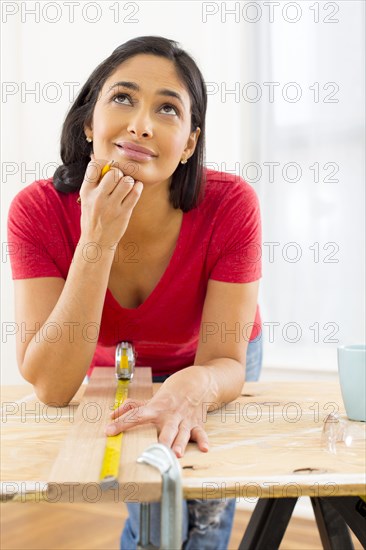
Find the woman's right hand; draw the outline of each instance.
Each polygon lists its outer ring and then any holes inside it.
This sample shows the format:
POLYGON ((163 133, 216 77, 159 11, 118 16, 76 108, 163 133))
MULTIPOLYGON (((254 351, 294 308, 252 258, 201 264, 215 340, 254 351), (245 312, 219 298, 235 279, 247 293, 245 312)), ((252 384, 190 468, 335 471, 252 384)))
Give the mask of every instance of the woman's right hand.
POLYGON ((97 159, 92 155, 92 159, 88 164, 80 191, 81 207, 82 211, 81 218, 81 233, 89 239, 104 248, 114 249, 126 231, 132 212, 139 199, 144 186, 141 181, 136 181, 130 176, 125 176, 118 167, 113 165, 105 175, 101 177, 102 169, 109 161, 97 159))

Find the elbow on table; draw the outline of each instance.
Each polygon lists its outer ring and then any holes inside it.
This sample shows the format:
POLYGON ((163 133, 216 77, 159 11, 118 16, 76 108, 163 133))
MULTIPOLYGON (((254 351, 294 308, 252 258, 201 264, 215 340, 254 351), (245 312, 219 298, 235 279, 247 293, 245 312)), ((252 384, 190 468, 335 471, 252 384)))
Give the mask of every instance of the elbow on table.
POLYGON ((71 394, 64 391, 66 390, 61 390, 58 386, 57 380, 55 380, 54 387, 50 387, 49 383, 47 384, 42 381, 38 380, 31 368, 23 362, 23 363, 19 368, 21 374, 25 380, 31 384, 38 400, 42 403, 48 406, 59 407, 64 407, 68 406, 75 392, 71 394))
POLYGON ((40 386, 33 384, 34 391, 36 395, 38 400, 45 405, 53 407, 67 407, 72 399, 73 395, 66 395, 49 388, 43 388, 40 386))

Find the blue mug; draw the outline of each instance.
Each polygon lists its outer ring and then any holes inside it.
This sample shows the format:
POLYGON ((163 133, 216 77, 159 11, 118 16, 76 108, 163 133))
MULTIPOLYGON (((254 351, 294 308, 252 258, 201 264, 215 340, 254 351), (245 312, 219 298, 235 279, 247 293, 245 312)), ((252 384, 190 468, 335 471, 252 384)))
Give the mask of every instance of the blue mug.
POLYGON ((366 421, 366 344, 360 344, 358 345, 347 345, 338 347, 338 370, 342 396, 348 418, 357 421, 366 421))

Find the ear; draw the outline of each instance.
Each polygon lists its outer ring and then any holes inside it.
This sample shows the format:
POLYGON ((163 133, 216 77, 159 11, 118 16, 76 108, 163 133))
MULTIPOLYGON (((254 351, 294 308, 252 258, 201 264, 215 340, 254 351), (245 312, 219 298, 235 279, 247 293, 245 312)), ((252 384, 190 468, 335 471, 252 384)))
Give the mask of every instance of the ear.
POLYGON ((198 126, 196 130, 191 133, 188 139, 186 147, 184 151, 186 158, 187 158, 191 157, 194 153, 201 130, 198 126))
POLYGON ((84 125, 84 132, 85 136, 90 135, 93 133, 92 127, 87 125, 84 125))

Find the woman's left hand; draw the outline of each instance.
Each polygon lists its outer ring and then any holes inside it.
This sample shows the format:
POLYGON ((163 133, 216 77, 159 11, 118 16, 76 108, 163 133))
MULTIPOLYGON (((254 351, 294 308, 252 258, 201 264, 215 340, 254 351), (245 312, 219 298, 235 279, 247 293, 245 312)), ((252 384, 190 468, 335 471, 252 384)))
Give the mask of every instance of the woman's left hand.
MULTIPOLYGON (((126 431, 138 425, 153 423, 158 429, 159 442, 172 448, 178 458, 182 457, 189 441, 196 441, 201 452, 207 452, 209 448, 208 436, 203 427, 203 418, 207 411, 203 406, 203 398, 206 392, 207 386, 197 396, 197 378, 193 381, 189 379, 190 373, 184 372, 189 369, 184 369, 169 377, 149 401, 137 401, 129 398, 118 408, 111 413, 111 419, 116 421, 106 427, 106 435, 114 435, 126 431)), ((193 367, 197 372, 197 367, 193 367)))

